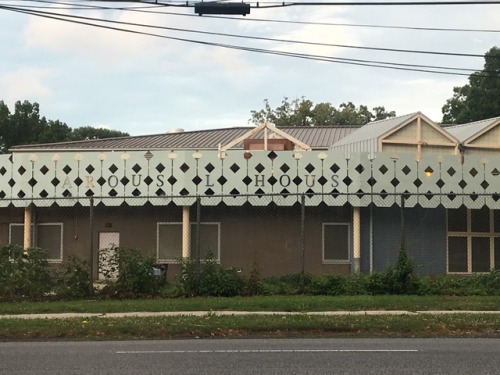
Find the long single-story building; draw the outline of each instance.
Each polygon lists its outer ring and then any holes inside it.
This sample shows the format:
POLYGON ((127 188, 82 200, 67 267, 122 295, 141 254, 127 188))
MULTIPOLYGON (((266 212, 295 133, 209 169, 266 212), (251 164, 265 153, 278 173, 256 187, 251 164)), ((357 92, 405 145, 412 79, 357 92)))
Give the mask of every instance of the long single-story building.
MULTIPOLYGON (((36 246, 47 250, 51 262, 59 263, 71 256, 88 257, 94 250, 116 246, 133 247, 156 257, 157 262, 169 265, 169 278, 179 271, 179 259, 212 253, 221 264, 247 270, 256 265, 263 276, 299 273, 334 274, 381 271, 394 261, 402 244, 407 249, 419 274, 474 273, 500 267, 500 117, 463 125, 441 126, 418 112, 356 127, 275 127, 267 125, 198 131, 175 131, 164 134, 13 147, 10 155, 0 155, 0 245, 19 244, 25 247, 36 246)), ((93 256, 94 265, 107 261, 93 256)))

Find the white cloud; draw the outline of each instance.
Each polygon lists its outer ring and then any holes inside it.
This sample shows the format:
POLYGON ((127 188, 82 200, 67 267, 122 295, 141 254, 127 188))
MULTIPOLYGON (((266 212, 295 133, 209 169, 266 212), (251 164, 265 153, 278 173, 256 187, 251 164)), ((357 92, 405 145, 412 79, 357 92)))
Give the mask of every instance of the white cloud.
MULTIPOLYGON (((29 48, 55 53, 64 59, 71 58, 76 61, 87 61, 102 69, 103 67, 115 69, 121 69, 125 66, 135 65, 142 60, 157 57, 168 45, 158 38, 96 27, 34 17, 29 19, 29 22, 24 31, 25 44, 29 48)), ((121 14, 117 17, 113 17, 109 12, 75 12, 71 13, 99 19, 107 19, 120 22, 131 22, 139 24, 159 24, 158 16, 145 14, 136 14, 132 15, 125 13, 121 14)), ((76 20, 75 21, 88 22, 104 26, 156 34, 161 34, 157 30, 135 26, 123 25, 94 21, 76 20)))
POLYGON ((3 100, 7 103, 14 103, 19 100, 27 100, 36 101, 40 103, 51 100, 53 96, 53 93, 48 83, 57 74, 53 70, 44 68, 27 67, 7 72, 3 72, 0 76, 0 90, 3 94, 3 100))
MULTIPOLYGON (((358 105, 383 106, 400 114, 421 111, 433 119, 439 120, 442 106, 451 95, 453 87, 467 83, 467 77, 444 76, 298 59, 241 51, 115 31, 28 16, 19 16, 0 11, 0 42, 3 54, 0 63, 0 99, 10 103, 24 99, 39 102, 42 113, 50 119, 59 119, 74 127, 100 124, 133 134, 148 134, 167 131, 172 128, 198 129, 246 125, 251 110, 263 108, 263 99, 268 98, 273 107, 278 106, 284 96, 294 98, 304 96, 314 102, 330 102, 335 106, 350 101, 358 105)), ((251 16, 232 19, 181 16, 127 11, 96 11, 72 10, 74 15, 109 18, 113 20, 211 32, 349 45, 483 54, 499 41, 496 33, 436 32, 254 21, 252 18, 288 21, 417 26, 484 28, 498 28, 497 6, 472 7, 295 7, 271 9, 252 9, 251 16)), ((476 59, 417 54, 390 53, 367 50, 299 45, 176 31, 140 28, 141 31, 172 37, 266 49, 277 49, 313 54, 402 63, 452 66, 482 69, 483 59, 476 59)), ((187 14, 193 14, 193 8, 183 10, 187 14)), ((138 27, 110 25, 138 30, 138 27)), ((161 12, 167 13, 172 10, 161 8, 161 12)))

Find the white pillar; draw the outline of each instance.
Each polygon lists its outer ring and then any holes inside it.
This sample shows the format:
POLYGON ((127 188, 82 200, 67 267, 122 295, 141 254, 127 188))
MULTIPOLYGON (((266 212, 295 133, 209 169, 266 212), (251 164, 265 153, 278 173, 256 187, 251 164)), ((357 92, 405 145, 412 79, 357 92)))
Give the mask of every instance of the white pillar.
POLYGON ((182 259, 186 259, 190 257, 191 228, 190 227, 190 207, 188 206, 183 206, 182 235, 182 259))
POLYGON ((353 261, 353 265, 354 273, 360 273, 360 265, 361 243, 361 222, 360 207, 354 207, 353 210, 353 257, 354 257, 353 261))
POLYGON ((32 247, 32 230, 31 226, 32 218, 32 205, 30 204, 24 208, 24 241, 23 246, 24 252, 27 252, 28 248, 32 247))

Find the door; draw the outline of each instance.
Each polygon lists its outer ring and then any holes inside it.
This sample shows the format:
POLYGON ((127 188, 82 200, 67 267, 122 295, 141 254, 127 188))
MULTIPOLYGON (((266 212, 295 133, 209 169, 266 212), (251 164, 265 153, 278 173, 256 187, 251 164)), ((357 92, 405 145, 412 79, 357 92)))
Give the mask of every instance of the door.
POLYGON ((98 261, 99 259, 98 270, 98 279, 104 279, 106 274, 112 278, 116 278, 118 275, 118 271, 116 268, 113 272, 111 269, 113 267, 112 260, 116 258, 116 248, 119 247, 120 241, 120 236, 119 232, 99 232, 99 254, 98 261))

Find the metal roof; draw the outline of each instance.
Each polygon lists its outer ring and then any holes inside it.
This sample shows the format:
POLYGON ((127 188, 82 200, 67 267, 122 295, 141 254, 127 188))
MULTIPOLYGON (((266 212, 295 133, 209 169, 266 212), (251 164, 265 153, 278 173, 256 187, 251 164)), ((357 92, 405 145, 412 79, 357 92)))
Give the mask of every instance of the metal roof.
MULTIPOLYGON (((218 149, 219 144, 224 145, 241 136, 254 127, 236 127, 229 128, 180 132, 152 135, 123 137, 80 141, 15 146, 10 149, 15 152, 26 151, 39 151, 92 150, 96 151, 105 150, 125 150, 194 149, 199 150, 218 149)), ((326 126, 322 127, 280 127, 279 129, 300 141, 307 144, 313 149, 328 149, 331 145, 359 128, 355 126, 326 126)), ((263 138, 264 134, 262 130, 250 138, 263 138)), ((242 143, 235 146, 236 150, 243 147, 242 143)))
POLYGON ((500 123, 500 117, 493 118, 464 124, 448 126, 444 129, 447 131, 458 139, 462 143, 469 142, 481 134, 489 128, 496 125, 500 123))
POLYGON ((378 152, 378 140, 380 136, 413 118, 417 116, 421 112, 417 112, 411 114, 390 118, 369 123, 361 127, 357 130, 351 133, 332 145, 331 150, 340 150, 352 152, 378 152))

